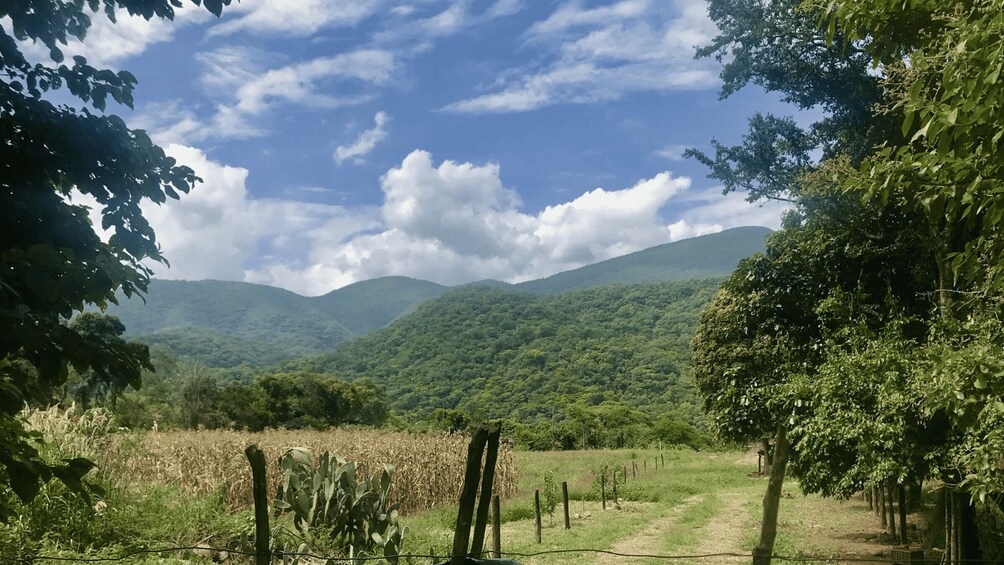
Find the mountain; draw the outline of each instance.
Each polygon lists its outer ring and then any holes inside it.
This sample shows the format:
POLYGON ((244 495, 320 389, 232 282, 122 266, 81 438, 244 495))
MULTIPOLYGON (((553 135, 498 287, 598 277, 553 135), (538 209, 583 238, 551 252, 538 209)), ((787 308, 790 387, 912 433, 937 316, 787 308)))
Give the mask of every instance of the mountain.
POLYGON ((330 354, 289 362, 287 369, 328 373, 347 380, 365 378, 385 388, 389 405, 406 421, 425 420, 438 409, 456 409, 489 417, 531 418, 552 415, 573 405, 596 406, 610 401, 662 414, 675 409, 682 420, 700 421, 696 392, 689 375, 689 343, 702 308, 713 298, 721 278, 640 285, 612 285, 555 295, 543 295, 484 287, 464 287, 429 301, 387 327, 347 343, 330 354))
POLYGON ((278 288, 241 282, 152 280, 145 302, 139 299, 121 300, 121 305, 109 307, 109 314, 120 317, 132 338, 170 347, 176 354, 195 358, 212 367, 233 367, 240 364, 274 364, 291 359, 328 352, 343 343, 390 324, 431 299, 451 297, 462 289, 491 289, 521 293, 556 294, 618 283, 644 283, 726 276, 741 259, 763 249, 768 228, 740 228, 662 245, 533 281, 513 285, 495 280, 476 281, 453 289, 435 283, 404 277, 386 277, 359 282, 318 297, 306 297, 278 288))
POLYGON ((682 240, 657 246, 576 269, 559 273, 546 278, 516 284, 516 288, 532 292, 552 294, 616 283, 644 283, 722 277, 730 274, 740 260, 763 250, 765 238, 771 233, 770 229, 762 227, 739 227, 712 234, 682 240))
MULTIPOLYGON (((107 313, 119 317, 131 336, 151 336, 142 341, 177 345, 186 334, 198 334, 203 338, 228 347, 238 356, 243 352, 250 361, 266 351, 265 359, 290 358, 330 350, 350 337, 352 333, 335 319, 317 308, 310 299, 282 289, 263 285, 229 281, 189 281, 153 280, 145 299, 120 300, 120 305, 110 307, 107 313)), ((176 352, 194 353, 186 346, 176 352)), ((192 355, 208 363, 203 355, 192 355)), ((214 366, 232 366, 215 362, 214 366)))
POLYGON ((384 326, 400 316, 410 312, 421 303, 448 292, 451 288, 436 283, 405 277, 396 277, 392 276, 358 282, 338 289, 320 297, 310 299, 316 307, 338 321, 356 335, 361 335, 384 326))

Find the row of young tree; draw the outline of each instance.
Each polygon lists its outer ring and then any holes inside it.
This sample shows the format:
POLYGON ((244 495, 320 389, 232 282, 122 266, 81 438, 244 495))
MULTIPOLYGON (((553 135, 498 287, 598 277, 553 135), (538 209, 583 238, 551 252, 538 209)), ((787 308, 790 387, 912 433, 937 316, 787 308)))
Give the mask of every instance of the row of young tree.
MULTIPOLYGON (((504 437, 517 449, 537 451, 640 448, 655 447, 682 447, 697 449, 710 447, 712 440, 707 431, 699 429, 671 414, 655 414, 623 402, 607 401, 597 405, 578 402, 555 408, 550 416, 524 419, 508 418, 502 420, 504 437)), ((451 432, 474 429, 486 418, 458 409, 436 409, 423 425, 451 432)))
MULTIPOLYGON (((1004 241, 999 226, 1004 216, 1004 92, 999 83, 1004 57, 1004 13, 999 2, 792 1, 712 0, 710 12, 721 33, 701 54, 725 61, 723 97, 753 82, 804 109, 822 110, 824 117, 805 129, 789 118, 757 114, 740 146, 714 145, 713 155, 692 151, 730 191, 747 191, 750 197, 789 200, 793 207, 763 253, 742 262, 703 315, 693 342, 694 374, 718 434, 742 443, 774 438, 777 472, 782 477, 787 463, 804 491, 844 497, 875 485, 940 481, 946 488, 953 513, 945 541, 947 563, 981 559, 992 536, 976 535, 976 509, 999 514, 1004 508, 1004 303, 1004 241)), ((757 554, 769 556, 772 548, 779 487, 765 501, 764 531, 757 554)))
MULTIPOLYGON (((331 375, 299 371, 283 371, 249 367, 227 370, 209 368, 194 359, 176 357, 169 348, 155 346, 148 352, 152 369, 141 373, 142 387, 133 387, 118 374, 107 375, 91 369, 80 372, 71 369, 64 385, 56 391, 50 401, 66 405, 72 402, 83 409, 100 406, 110 411, 120 426, 132 429, 209 429, 228 428, 260 431, 266 428, 311 428, 322 429, 343 425, 381 426, 388 420, 389 410, 384 392, 365 379, 351 383, 340 380, 331 375)), ((123 325, 113 316, 87 312, 77 316, 69 325, 77 332, 147 354, 146 344, 125 340, 123 325)))

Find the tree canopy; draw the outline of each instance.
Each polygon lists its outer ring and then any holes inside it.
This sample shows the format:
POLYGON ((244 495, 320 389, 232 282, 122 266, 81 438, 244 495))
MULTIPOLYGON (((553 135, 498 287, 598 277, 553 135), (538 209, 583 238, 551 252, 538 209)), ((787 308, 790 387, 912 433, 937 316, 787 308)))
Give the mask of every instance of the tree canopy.
MULTIPOLYGON (((789 117, 755 116, 741 145, 729 147, 716 143, 714 157, 692 151, 729 190, 746 190, 751 198, 788 198, 795 206, 782 231, 770 237, 765 254, 743 264, 726 283, 703 317, 695 339, 695 376, 722 433, 748 438, 779 422, 791 428, 792 465, 804 490, 845 497, 869 485, 914 482, 930 476, 1004 509, 1004 466, 1000 457, 1003 383, 1001 334, 1002 241, 1000 236, 1004 99, 999 88, 1004 21, 999 2, 909 2, 900 6, 878 1, 753 2, 726 0, 711 3, 711 14, 722 33, 703 53, 725 60, 723 96, 752 81, 802 107, 822 110, 825 116, 805 131, 789 117), (793 335, 810 353, 791 364, 793 335), (799 308, 785 311, 783 298, 792 293, 800 297, 799 308)), ((980 558, 978 547, 959 551, 963 558, 980 558)))
MULTIPOLYGON (((143 201, 161 202, 188 192, 198 180, 194 172, 165 154, 143 131, 129 129, 120 117, 104 113, 110 101, 131 108, 136 79, 130 72, 95 69, 80 55, 66 63, 62 49, 72 37, 84 41, 94 13, 102 9, 112 20, 120 10, 147 18, 173 18, 179 0, 93 0, 88 2, 47 0, 38 2, 8 2, 0 6, 0 17, 6 21, 0 32, 0 134, 6 142, 0 146, 0 288, 0 468, 0 482, 8 484, 23 502, 33 499, 41 483, 53 476, 78 487, 90 464, 81 460, 52 464, 42 462, 16 415, 25 403, 45 403, 67 377, 69 367, 138 384, 139 374, 150 364, 145 349, 126 347, 66 322, 87 305, 102 307, 116 300, 116 290, 130 297, 145 290, 151 272, 145 261, 164 261, 149 223, 143 217, 140 206, 143 201), (77 195, 87 195, 100 207, 102 229, 111 233, 106 241, 98 235, 85 207, 72 202, 77 195), (20 49, 23 42, 39 42, 49 50, 49 61, 29 61, 20 49), (79 107, 52 102, 60 92, 81 103, 79 107)), ((217 15, 229 0, 192 0, 217 15)), ((0 499, 0 518, 8 517, 11 509, 0 499)))

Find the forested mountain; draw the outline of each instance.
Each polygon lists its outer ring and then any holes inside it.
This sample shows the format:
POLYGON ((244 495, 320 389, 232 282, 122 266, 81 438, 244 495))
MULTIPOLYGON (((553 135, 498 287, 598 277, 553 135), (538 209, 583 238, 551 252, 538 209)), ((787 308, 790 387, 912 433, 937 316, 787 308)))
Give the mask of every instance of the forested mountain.
MULTIPOLYGON (((386 326, 435 296, 464 297, 453 289, 431 282, 402 277, 385 277, 356 283, 318 297, 307 297, 269 286, 229 281, 152 281, 146 299, 122 300, 121 306, 110 306, 108 313, 121 319, 133 339, 169 346, 177 355, 194 358, 211 367, 230 368, 241 364, 270 365, 305 356, 327 353, 345 341, 386 326)), ((747 227, 670 243, 534 281, 513 285, 491 279, 459 286, 455 289, 489 288, 545 294, 553 294, 617 283, 635 283, 708 278, 727 275, 741 259, 763 249, 768 228, 747 227)))
POLYGON ((436 283, 404 277, 384 277, 351 284, 314 299, 308 299, 320 309, 338 321, 356 335, 362 335, 386 325, 403 314, 413 311, 422 302, 448 292, 450 288, 436 283))
POLYGON ((640 285, 615 285, 557 295, 543 295, 478 286, 459 289, 427 302, 393 324, 344 345, 329 355, 291 362, 287 368, 332 374, 350 380, 366 377, 386 389, 388 402, 396 414, 409 422, 432 417, 437 409, 459 409, 468 414, 525 419, 537 416, 550 417, 575 407, 589 408, 609 403, 619 403, 696 422, 701 421, 689 372, 689 343, 701 309, 711 300, 718 286, 718 279, 640 285))
POLYGON ((576 269, 559 273, 546 278, 517 284, 517 288, 539 293, 557 293, 583 289, 614 283, 647 283, 726 276, 733 271, 739 261, 764 250, 764 240, 772 230, 762 227, 739 227, 716 233, 657 246, 576 269))

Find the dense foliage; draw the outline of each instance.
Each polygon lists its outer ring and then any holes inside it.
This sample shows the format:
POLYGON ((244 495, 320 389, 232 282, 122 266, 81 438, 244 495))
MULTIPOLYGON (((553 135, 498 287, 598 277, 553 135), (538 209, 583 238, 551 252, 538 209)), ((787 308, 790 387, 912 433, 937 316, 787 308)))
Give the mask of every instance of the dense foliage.
POLYGON ((379 426, 387 421, 389 413, 384 393, 377 387, 364 381, 348 383, 330 376, 299 371, 289 372, 275 372, 262 369, 248 369, 243 381, 190 360, 180 361, 167 351, 154 349, 154 360, 158 372, 144 375, 144 387, 138 391, 126 391, 111 408, 121 425, 141 429, 199 429, 232 428, 256 430, 281 427, 294 429, 307 428, 323 429, 348 424, 379 426))
MULTIPOLYGON (((151 271, 144 261, 163 261, 150 225, 139 209, 144 200, 160 203, 188 192, 198 179, 190 168, 180 166, 141 131, 131 131, 119 117, 104 113, 109 102, 131 107, 136 79, 130 72, 96 69, 78 55, 69 65, 59 47, 72 38, 83 39, 90 25, 90 15, 102 8, 113 17, 117 9, 142 17, 172 19, 178 0, 95 0, 86 3, 46 0, 35 2, 6 2, 0 5, 0 131, 4 140, 0 152, 0 332, 0 485, 9 486, 22 502, 31 502, 44 482, 54 476, 76 488, 90 466, 79 458, 64 463, 44 461, 16 415, 25 402, 44 402, 67 378, 69 366, 136 385, 147 360, 145 352, 67 325, 66 321, 89 305, 103 307, 116 300, 116 291, 128 297, 145 291, 151 271), (74 196, 83 194, 96 201, 103 228, 112 234, 102 241, 91 224, 87 209, 73 203, 74 196), (37 42, 49 49, 48 62, 26 60, 18 42, 37 42)), ((229 0, 195 1, 217 15, 229 0)), ((0 496, 0 520, 12 517, 6 496, 0 496)))
MULTIPOLYGON (((752 439, 775 427, 791 431, 793 467, 804 490, 843 497, 871 485, 910 484, 933 477, 946 485, 953 500, 964 492, 989 516, 1004 511, 1004 470, 1000 429, 1004 392, 1000 292, 1002 283, 1000 231, 1004 117, 1000 82, 1004 17, 1000 2, 816 2, 713 0, 711 12, 723 33, 705 53, 726 60, 724 96, 752 81, 779 92, 790 102, 824 111, 824 118, 805 130, 790 118, 755 116, 741 146, 716 145, 714 157, 694 152, 730 190, 747 190, 751 198, 786 198, 797 204, 783 231, 769 238, 766 253, 740 265, 703 317, 695 341, 695 373, 718 430, 733 438, 752 439), (801 297, 795 308, 786 307, 791 296, 801 297)), ((982 559, 973 506, 963 501, 949 505, 946 556, 948 562, 982 559)), ((984 522, 983 541, 1000 533, 984 522)))
MULTIPOLYGON (((179 356, 196 359, 210 367, 231 368, 242 364, 271 365, 304 356, 329 352, 343 342, 385 326, 416 309, 422 303, 450 291, 449 287, 405 277, 385 277, 352 284, 319 297, 304 297, 278 288, 231 281, 151 281, 145 300, 124 300, 108 310, 123 321, 131 336, 147 344, 167 346, 179 356)), ((739 228, 715 234, 663 245, 552 276, 548 278, 511 285, 497 281, 484 281, 465 286, 491 287, 551 294, 615 283, 647 283, 723 276, 732 270, 740 259, 763 249, 763 241, 769 231, 764 228, 739 228)))
MULTIPOLYGON (((662 416, 703 427, 689 373, 689 341, 701 308, 710 300, 718 284, 715 280, 641 285, 617 285, 552 296, 545 296, 481 287, 462 288, 423 305, 414 313, 385 328, 351 342, 329 355, 292 363, 288 366, 332 373, 351 380, 365 377, 386 388, 389 403, 405 421, 415 422, 433 417, 447 423, 458 414, 464 418, 512 418, 533 426, 543 426, 529 435, 551 437, 546 446, 566 447, 631 445, 656 440, 650 428, 662 416), (631 432, 631 425, 645 431, 631 432)), ((532 445, 542 447, 546 444, 533 439, 532 445)))

